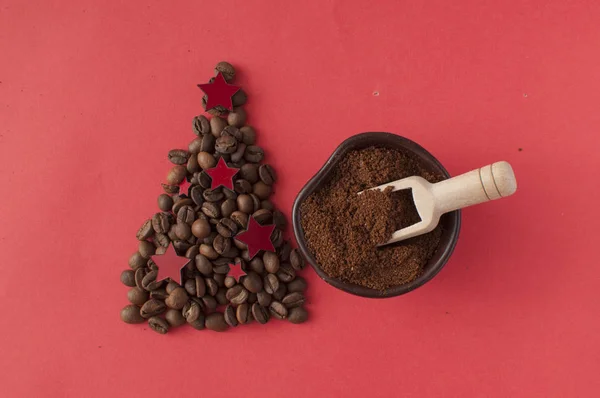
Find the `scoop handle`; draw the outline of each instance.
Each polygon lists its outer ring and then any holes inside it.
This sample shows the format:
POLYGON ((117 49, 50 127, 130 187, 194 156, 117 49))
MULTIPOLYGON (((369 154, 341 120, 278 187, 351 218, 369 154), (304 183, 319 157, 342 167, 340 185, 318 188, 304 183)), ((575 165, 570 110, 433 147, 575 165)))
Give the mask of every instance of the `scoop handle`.
POLYGON ((498 199, 512 195, 517 190, 517 182, 511 165, 505 161, 499 161, 432 185, 431 189, 435 200, 436 213, 439 215, 452 211, 492 200, 498 199))

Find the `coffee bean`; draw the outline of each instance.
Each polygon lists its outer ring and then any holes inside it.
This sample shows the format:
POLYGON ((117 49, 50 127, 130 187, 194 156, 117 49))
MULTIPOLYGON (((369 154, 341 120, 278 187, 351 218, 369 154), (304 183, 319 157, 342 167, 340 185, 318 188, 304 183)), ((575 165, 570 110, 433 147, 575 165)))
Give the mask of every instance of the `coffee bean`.
POLYGON ((221 258, 217 260, 224 260, 226 261, 222 264, 218 264, 217 266, 217 261, 214 262, 213 272, 216 274, 221 274, 226 275, 230 271, 229 260, 224 258, 221 258))
POLYGON ((191 228, 191 233, 199 239, 203 239, 210 235, 211 229, 210 225, 208 221, 204 219, 199 219, 194 221, 191 228))
POLYGON ((223 199, 224 195, 221 190, 222 189, 216 188, 218 189, 212 190, 208 189, 203 191, 203 197, 206 201, 211 202, 217 202, 223 199))
POLYGON ((262 148, 254 145, 251 145, 247 146, 246 151, 244 157, 248 162, 258 163, 262 161, 264 157, 264 152, 262 148))
POLYGON ((138 247, 138 251, 143 258, 148 259, 155 254, 156 248, 154 244, 150 242, 146 241, 140 241, 138 247))
POLYGON ((171 218, 168 213, 156 213, 152 219, 152 225, 156 233, 166 233, 170 230, 171 224, 171 218))
POLYGON ((288 261, 290 254, 290 253, 292 249, 290 244, 287 240, 278 250, 278 254, 281 261, 288 261))
POLYGON ((244 194, 238 196, 237 201, 237 206, 238 210, 247 214, 251 214, 254 210, 254 206, 252 198, 248 195, 244 194))
POLYGON ((188 144, 188 152, 193 155, 198 153, 201 152, 201 149, 203 137, 198 137, 194 139, 188 144))
POLYGON ((304 268, 305 264, 304 259, 297 249, 295 249, 290 252, 290 254, 289 258, 292 268, 296 270, 300 270, 304 268))
POLYGON ((259 178, 258 171, 258 165, 249 163, 242 166, 238 174, 239 177, 247 181, 251 184, 253 184, 257 182, 259 178))
POLYGON ((279 248, 283 243, 284 241, 283 237, 283 233, 279 229, 275 229, 272 233, 271 237, 271 241, 273 244, 275 248, 279 248))
POLYGON ((247 214, 243 212, 238 210, 239 211, 235 211, 231 214, 230 219, 236 223, 241 229, 245 229, 247 227, 248 221, 248 216, 247 214))
MULTIPOLYGON (((226 294, 227 288, 223 287, 219 287, 219 290, 218 290, 216 295, 214 296, 219 306, 223 306, 229 304, 229 302, 227 298, 226 299, 226 294)), ((222 275, 217 275, 220 276, 224 276, 222 275)))
POLYGON ((249 256, 249 251, 247 249, 243 249, 240 255, 240 256, 243 260, 248 262, 251 261, 250 254, 249 256))
POLYGON ((177 221, 180 223, 185 223, 189 225, 193 225, 192 224, 196 218, 196 212, 195 212, 193 207, 189 205, 185 205, 180 207, 177 213, 177 221))
POLYGON ((203 193, 203 189, 198 185, 196 185, 191 188, 190 192, 190 196, 195 205, 200 206, 204 203, 203 193))
POLYGON ((218 254, 222 254, 230 250, 232 243, 231 244, 231 239, 225 237, 221 235, 219 235, 215 237, 213 244, 214 251, 215 250, 218 254))
POLYGON ((240 168, 240 162, 245 162, 244 157, 245 152, 247 147, 245 143, 238 143, 236 151, 231 154, 231 161, 235 164, 232 166, 240 168))
POLYGON ((159 209, 165 212, 170 211, 173 205, 173 201, 171 197, 167 194, 163 193, 164 194, 159 195, 157 200, 159 209))
POLYGON ((237 224, 233 221, 227 218, 222 218, 216 228, 219 234, 226 238, 229 238, 233 236, 237 233, 238 227, 237 229, 237 224))
POLYGON ((284 298, 287 293, 287 289, 285 284, 281 283, 280 282, 279 287, 272 295, 273 299, 280 301, 284 298))
POLYGON ((140 288, 143 289, 143 285, 142 284, 144 276, 145 278, 146 273, 146 269, 141 267, 136 270, 134 275, 135 285, 140 288))
POLYGON ((140 240, 145 240, 151 237, 154 233, 154 231, 152 227, 152 221, 149 219, 142 224, 136 235, 137 239, 140 240))
POLYGON ((290 282, 296 277, 296 273, 294 269, 290 265, 286 263, 287 264, 282 264, 277 272, 277 276, 279 280, 285 283, 289 283, 290 282))
POLYGON ((293 293, 288 293, 282 300, 282 302, 288 309, 302 306, 305 302, 305 298, 303 294, 298 292, 291 292, 293 293))
POLYGON ((234 286, 237 283, 235 278, 231 276, 227 276, 224 281, 224 284, 226 288, 230 288, 234 286))
POLYGON ((203 170, 209 169, 215 167, 217 163, 217 161, 214 156, 207 152, 199 152, 197 156, 198 163, 203 170))
POLYGON ((238 325, 238 321, 236 315, 236 311, 234 307, 230 305, 227 305, 224 312, 224 319, 227 324, 232 327, 236 327, 238 325))
POLYGON ((196 283, 194 279, 188 279, 184 284, 184 288, 189 295, 192 296, 196 296, 196 283))
POLYGON ((149 296, 148 292, 144 290, 137 287, 134 287, 128 291, 127 296, 129 301, 133 304, 140 306, 142 305, 148 300, 149 296))
POLYGON ((308 314, 306 310, 302 307, 297 307, 289 310, 287 320, 292 323, 297 324, 305 322, 308 318, 308 314))
POLYGON ((265 268, 264 269, 264 264, 261 258, 257 256, 252 259, 249 263, 249 269, 259 274, 261 274, 264 272, 265 268))
POLYGON ((272 223, 272 213, 268 210, 264 209, 260 209, 258 210, 252 214, 252 217, 261 225, 267 225, 272 223))
POLYGON ((192 323, 194 322, 200 317, 201 311, 200 305, 194 301, 189 300, 184 306, 182 312, 183 317, 185 318, 188 323, 192 323))
POLYGON ((168 295, 165 288, 164 287, 160 287, 160 288, 152 290, 149 295, 150 298, 152 299, 165 300, 168 296, 168 295))
MULTIPOLYGON (((193 260, 199 253, 199 245, 195 244, 192 246, 186 251, 185 256, 186 258, 191 259, 193 260)), ((192 240, 196 239, 196 238, 192 236, 188 241, 189 242, 191 238, 192 240)), ((193 263, 190 262, 189 264, 193 267, 193 263)), ((193 271, 193 268, 189 268, 192 269, 193 271)))
POLYGON ((214 117, 210 119, 210 124, 211 132, 213 137, 216 138, 220 137, 223 130, 227 125, 227 122, 223 119, 219 117, 214 117))
POLYGON ((257 293, 263 289, 263 282, 260 276, 255 272, 248 272, 243 281, 243 285, 249 292, 253 293, 257 293))
POLYGON ((169 161, 176 165, 184 165, 187 161, 190 155, 191 154, 187 151, 182 149, 174 149, 169 151, 168 156, 169 161))
POLYGON ((202 274, 206 276, 210 276, 212 273, 212 264, 209 259, 205 256, 201 254, 200 254, 195 257, 195 265, 198 271, 202 274))
POLYGON ((222 136, 217 139, 215 145, 215 150, 220 153, 225 154, 230 154, 235 152, 237 148, 237 142, 235 138, 231 136, 222 136))
POLYGON ((233 200, 237 199, 237 194, 236 192, 224 187, 223 187, 222 191, 226 200, 233 200))
POLYGON ((258 181, 257 183, 253 185, 253 192, 256 196, 262 200, 267 200, 271 193, 271 187, 263 182, 262 181, 258 181))
POLYGON ((279 280, 275 274, 267 274, 264 278, 263 284, 264 288, 264 289, 267 293, 272 294, 279 289, 279 280))
POLYGON ((168 309, 165 314, 165 318, 169 325, 173 327, 177 327, 183 325, 186 321, 182 314, 182 312, 178 310, 172 309, 168 309))
POLYGON ((161 334, 165 334, 168 332, 169 326, 166 320, 163 319, 159 317, 153 316, 155 317, 151 317, 148 321, 149 327, 156 332, 161 334))
POLYGON ((132 287, 136 286, 135 281, 135 271, 131 270, 123 270, 120 276, 120 280, 125 286, 132 287))
POLYGON ((200 173, 199 173, 197 179, 198 177, 198 184, 204 189, 209 189, 211 186, 212 181, 210 176, 205 172, 204 171, 200 173))
POLYGON ((186 302, 187 302, 189 297, 184 288, 178 287, 171 292, 168 297, 165 301, 165 303, 168 307, 176 309, 182 309, 186 302))
POLYGON ((206 315, 205 324, 207 329, 212 330, 218 332, 222 332, 228 329, 228 325, 225 321, 224 315, 221 313, 213 313, 207 316, 206 315))
POLYGON ((243 137, 241 132, 236 126, 230 125, 225 127, 222 131, 220 136, 222 137, 226 136, 230 136, 236 139, 237 142, 241 142, 243 137))
POLYGON ((295 279, 287 284, 287 291, 290 293, 295 292, 299 292, 301 293, 305 291, 307 287, 307 283, 306 282, 302 277, 298 276, 295 279))
POLYGON ((243 303, 237 307, 236 312, 236 318, 240 325, 241 324, 245 324, 249 322, 251 317, 251 312, 250 305, 247 303, 243 303))
POLYGON ((243 143, 247 145, 254 145, 256 138, 256 133, 254 129, 250 126, 244 126, 240 129, 243 135, 243 143))
POLYGON ((246 111, 242 108, 238 107, 239 108, 233 108, 233 111, 229 112, 227 119, 228 124, 231 126, 241 127, 245 124, 247 117, 246 111))
POLYGON ((287 308, 280 302, 276 301, 272 301, 269 307, 270 313, 276 318, 281 320, 286 318, 288 313, 287 308))
POLYGON ((239 89, 232 97, 232 103, 233 107, 238 107, 244 105, 247 101, 247 94, 241 89, 239 89))
POLYGON ((175 229, 175 233, 178 238, 182 240, 187 240, 191 235, 192 237, 191 227, 186 223, 181 222, 176 224, 175 229))
POLYGON ((192 125, 193 133, 199 136, 207 134, 211 133, 210 132, 210 123, 206 117, 202 115, 201 115, 194 117, 192 125))
POLYGON ((275 182, 277 178, 276 174, 274 170, 271 166, 267 164, 264 164, 259 167, 259 176, 262 182, 270 186, 271 185, 275 182))
POLYGON ((270 304, 272 300, 272 296, 268 293, 263 290, 257 293, 257 302, 264 307, 268 307, 270 304))
POLYGON ((212 218, 218 218, 220 215, 220 206, 217 204, 213 202, 204 202, 202 205, 201 210, 207 217, 212 218))
POLYGON ((249 293, 242 285, 236 285, 231 288, 227 290, 226 297, 232 304, 237 305, 241 304, 247 300, 249 293))
POLYGON ((179 240, 176 233, 176 225, 171 225, 171 226, 167 235, 171 241, 174 241, 179 240))
POLYGON ((253 317, 258 323, 262 324, 266 324, 268 321, 270 316, 269 315, 269 311, 258 303, 256 303, 252 305, 251 310, 253 317))
POLYGON ((280 211, 277 210, 273 211, 273 222, 276 226, 277 228, 284 231, 287 224, 287 221, 285 215, 280 211))
POLYGON ((140 312, 141 316, 145 318, 150 318, 150 317, 158 315, 166 311, 166 306, 164 302, 156 299, 150 299, 141 307, 140 312))
POLYGON ((210 313, 215 311, 218 305, 217 301, 214 297, 209 295, 205 295, 205 296, 201 298, 201 300, 203 304, 204 309, 206 313, 210 313))
POLYGON ((266 271, 270 273, 275 273, 279 270, 280 266, 280 262, 279 259, 275 253, 269 252, 268 251, 263 254, 263 261, 266 271))
POLYGON ((177 282, 171 281, 166 285, 165 289, 167 293, 168 294, 172 293, 175 289, 179 288, 180 286, 177 282))
POLYGON ((165 193, 172 195, 180 193, 179 192, 179 185, 173 185, 169 184, 161 183, 161 185, 165 193))
POLYGON ((122 321, 129 324, 136 324, 141 323, 145 321, 144 317, 141 316, 139 307, 135 305, 127 305, 121 310, 120 315, 122 321))
POLYGON ((260 209, 261 203, 261 201, 259 197, 253 193, 249 194, 253 202, 253 211, 251 212, 254 212, 260 209))
POLYGON ((269 210, 269 211, 273 212, 275 211, 275 207, 273 203, 271 201, 267 200, 263 200, 262 202, 261 200, 261 209, 269 210))
MULTIPOLYGON (((160 233, 158 233, 157 235, 156 233, 154 240, 158 245, 160 247, 166 248, 169 246, 170 242, 170 240, 168 236, 164 234, 160 233)), ((159 254, 158 252, 157 250, 157 254, 159 254)))
POLYGON ((252 192, 252 186, 247 180, 241 179, 239 179, 235 181, 234 186, 235 192, 239 193, 240 194, 248 194, 252 192))
POLYGON ((173 185, 177 185, 181 183, 184 179, 187 173, 187 169, 184 167, 180 165, 175 165, 169 172, 167 176, 167 183, 173 185))
POLYGON ((178 255, 181 255, 187 251, 192 245, 189 243, 185 241, 180 240, 176 240, 173 242, 173 246, 175 250, 178 255))
POLYGON ((219 286, 218 285, 216 281, 212 278, 205 278, 206 292, 207 293, 211 296, 215 296, 217 294, 219 286))
POLYGON ((205 318, 204 314, 200 314, 199 318, 195 321, 191 323, 189 323, 190 326, 197 330, 203 330, 205 327, 205 318))
POLYGON ((231 215, 237 208, 236 200, 232 199, 226 199, 221 205, 221 215, 225 218, 229 218, 231 215))
POLYGON ((231 82, 234 79, 235 75, 235 70, 233 66, 229 63, 224 61, 222 61, 217 64, 215 68, 215 72, 216 74, 221 73, 223 77, 227 82, 231 82))
MULTIPOLYGON (((217 233, 213 231, 201 242, 207 245, 212 246, 213 243, 215 238, 218 234, 217 233)), ((217 220, 215 219, 210 219, 209 223, 215 223, 213 222, 217 220)))
POLYGON ((173 213, 177 215, 183 207, 184 208, 190 207, 194 205, 193 201, 189 198, 180 198, 180 199, 176 201, 172 208, 173 213))
MULTIPOLYGON (((186 167, 188 174, 193 174, 200 171, 200 167, 197 160, 197 156, 196 154, 192 154, 188 159, 186 166, 186 167)), ((211 137, 213 136, 208 136, 211 137)))
POLYGON ((129 265, 133 270, 137 269, 146 265, 147 261, 139 252, 135 252, 130 258, 129 261, 129 265))

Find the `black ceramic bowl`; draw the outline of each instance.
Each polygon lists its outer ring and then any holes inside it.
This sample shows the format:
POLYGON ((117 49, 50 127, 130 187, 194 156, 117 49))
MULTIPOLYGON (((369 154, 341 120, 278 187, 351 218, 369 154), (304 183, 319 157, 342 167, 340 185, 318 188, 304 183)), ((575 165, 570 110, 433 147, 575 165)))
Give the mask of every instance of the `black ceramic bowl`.
POLYGON ((293 206, 293 228, 301 252, 322 279, 331 285, 346 292, 360 296, 375 298, 383 298, 396 296, 410 292, 433 278, 442 268, 446 263, 451 255, 457 242, 460 228, 460 211, 451 212, 442 216, 440 220, 443 230, 439 247, 425 267, 423 273, 412 282, 390 288, 384 292, 354 284, 344 282, 337 278, 333 278, 327 275, 318 264, 307 246, 301 224, 301 205, 306 198, 314 192, 319 190, 328 180, 331 172, 338 163, 349 151, 374 146, 396 149, 410 152, 423 160, 426 168, 430 171, 440 173, 447 178, 451 177, 446 170, 435 157, 418 144, 406 138, 393 134, 381 132, 368 132, 353 136, 344 141, 333 153, 322 168, 318 172, 302 189, 296 199, 293 206))

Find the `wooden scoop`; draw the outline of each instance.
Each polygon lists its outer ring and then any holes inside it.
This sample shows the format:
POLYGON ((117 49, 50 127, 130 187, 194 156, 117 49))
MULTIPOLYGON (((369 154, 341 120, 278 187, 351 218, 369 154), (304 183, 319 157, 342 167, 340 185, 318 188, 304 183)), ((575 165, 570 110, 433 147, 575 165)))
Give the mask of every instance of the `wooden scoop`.
POLYGON ((510 164, 505 161, 500 161, 449 179, 433 184, 421 177, 417 176, 410 177, 395 181, 372 188, 382 190, 392 186, 392 191, 411 189, 415 205, 421 219, 418 223, 394 232, 390 240, 378 246, 390 244, 430 232, 437 226, 441 215, 459 209, 512 195, 516 191, 517 185, 515 176, 510 164))

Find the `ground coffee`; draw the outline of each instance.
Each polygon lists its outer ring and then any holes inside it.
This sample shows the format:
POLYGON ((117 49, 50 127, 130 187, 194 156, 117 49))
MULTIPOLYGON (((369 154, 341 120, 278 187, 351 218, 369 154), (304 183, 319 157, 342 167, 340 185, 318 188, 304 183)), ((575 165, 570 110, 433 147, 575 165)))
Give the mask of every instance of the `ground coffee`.
POLYGON ((309 196, 301 207, 301 223, 308 246, 320 266, 328 275, 342 280, 382 291, 411 281, 418 277, 438 246, 441 234, 441 225, 429 233, 403 242, 379 248, 375 245, 387 241, 395 230, 414 224, 420 220, 409 190, 394 192, 369 191, 357 196, 360 191, 388 182, 414 175, 421 176, 431 182, 442 181, 443 176, 426 171, 421 160, 408 153, 384 148, 370 147, 350 152, 337 166, 331 175, 330 180, 323 188, 309 196))

